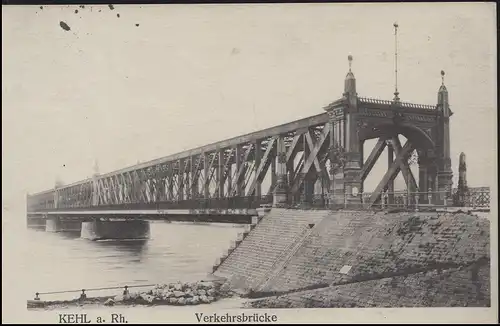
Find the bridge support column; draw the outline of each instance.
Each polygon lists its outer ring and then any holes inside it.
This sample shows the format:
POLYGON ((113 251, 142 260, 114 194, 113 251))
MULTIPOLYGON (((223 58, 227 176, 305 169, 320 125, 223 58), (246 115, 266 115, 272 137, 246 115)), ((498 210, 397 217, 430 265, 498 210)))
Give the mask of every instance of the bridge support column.
POLYGON ((286 153, 286 148, 283 135, 277 139, 277 175, 276 186, 274 190, 273 201, 273 207, 286 207, 288 200, 288 190, 287 169, 286 162, 287 164, 286 153))
POLYGON ((344 169, 344 183, 346 198, 346 208, 360 208, 361 204, 361 193, 362 183, 360 179, 361 163, 361 154, 358 152, 351 152, 346 154, 347 158, 346 166, 344 169))
POLYGON ((325 109, 328 113, 332 122, 333 128, 333 144, 331 144, 331 164, 335 166, 332 170, 334 185, 332 202, 333 202, 332 208, 360 208, 362 204, 362 179, 361 175, 362 159, 362 155, 361 142, 358 133, 358 99, 356 89, 356 80, 351 70, 352 56, 349 56, 349 71, 345 79, 345 87, 343 95, 343 99, 339 103, 325 109))
POLYGON ((45 220, 45 231, 48 232, 80 232, 82 226, 82 222, 78 220, 69 220, 61 219, 61 218, 57 216, 52 216, 54 217, 50 217, 45 220))
MULTIPOLYGON (((312 168, 309 172, 299 177, 303 179, 303 185, 302 192, 300 195, 300 199, 301 205, 304 205, 306 207, 310 207, 313 202, 314 192, 315 174, 312 168)), ((307 143, 306 137, 303 137, 304 159, 305 161, 311 153, 311 149, 307 143)))
MULTIPOLYGON (((387 204, 392 206, 395 202, 394 201, 394 178, 391 178, 388 182, 388 184, 386 190, 388 194, 387 200, 387 204)), ((392 165, 394 161, 394 150, 391 144, 387 146, 388 160, 387 169, 389 170, 392 165)))
POLYGON ((92 221, 82 222, 81 233, 81 238, 92 240, 107 240, 111 239, 118 240, 145 240, 150 238, 150 226, 149 221, 143 220, 106 220, 96 219, 92 221))
POLYGON ((419 202, 423 204, 427 202, 428 194, 427 195, 428 185, 428 170, 427 165, 424 164, 423 160, 419 158, 419 189, 420 191, 419 202))
POLYGON ((27 223, 27 227, 33 229, 41 230, 45 230, 46 228, 46 220, 40 216, 29 216, 29 214, 28 213, 27 223))

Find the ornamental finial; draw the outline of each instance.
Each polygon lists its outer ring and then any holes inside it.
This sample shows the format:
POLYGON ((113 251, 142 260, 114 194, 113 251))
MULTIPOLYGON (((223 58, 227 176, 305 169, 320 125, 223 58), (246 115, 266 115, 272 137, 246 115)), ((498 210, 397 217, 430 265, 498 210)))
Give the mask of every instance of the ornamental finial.
POLYGON ((441 70, 442 84, 443 86, 444 84, 444 78, 445 74, 444 70, 441 70))
POLYGON ((353 59, 353 56, 352 55, 348 55, 349 67, 349 72, 351 72, 352 63, 353 59))

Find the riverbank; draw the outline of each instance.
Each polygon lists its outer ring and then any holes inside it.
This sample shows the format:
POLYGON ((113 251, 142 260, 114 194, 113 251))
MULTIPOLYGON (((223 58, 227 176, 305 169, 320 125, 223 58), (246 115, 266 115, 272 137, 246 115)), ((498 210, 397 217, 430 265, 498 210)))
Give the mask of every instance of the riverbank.
POLYGON ((67 301, 29 302, 28 309, 53 309, 57 307, 78 307, 85 309, 100 307, 152 307, 167 306, 171 308, 224 306, 228 300, 239 304, 231 308, 295 308, 398 307, 490 307, 490 219, 472 212, 413 212, 319 211, 274 209, 248 231, 238 236, 215 266, 210 281, 160 284, 140 292, 118 293, 112 296, 67 301))
POLYGON ((228 283, 213 281, 200 281, 191 283, 187 282, 183 283, 179 282, 167 284, 158 284, 149 290, 133 292, 127 289, 121 293, 114 296, 87 297, 84 293, 80 298, 69 300, 58 300, 52 301, 32 300, 28 300, 27 305, 27 309, 39 309, 50 310, 64 308, 87 307, 94 307, 139 306, 192 306, 212 304, 223 300, 238 297, 235 293, 231 291, 228 283))

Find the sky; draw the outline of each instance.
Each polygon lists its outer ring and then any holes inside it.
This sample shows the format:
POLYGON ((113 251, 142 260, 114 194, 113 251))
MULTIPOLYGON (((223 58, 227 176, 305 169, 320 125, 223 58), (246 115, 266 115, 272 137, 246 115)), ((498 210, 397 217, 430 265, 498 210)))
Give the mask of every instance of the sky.
MULTIPOLYGON (((344 79, 348 69, 347 55, 352 54, 358 95, 391 100, 394 92, 394 21, 399 23, 398 85, 401 101, 436 105, 442 70, 446 72, 445 80, 454 114, 451 120, 451 153, 456 185, 459 153, 464 151, 467 156, 469 186, 492 186, 496 179, 496 23, 494 4, 467 3, 405 4, 172 5, 115 5, 113 10, 107 6, 2 6, 2 199, 4 208, 24 204, 26 194, 53 188, 56 177, 67 183, 90 177, 96 159, 102 173, 225 139, 321 113, 324 106, 342 96, 344 79), (61 20, 71 28, 68 32, 60 26, 61 20)), ((373 187, 377 184, 385 167, 376 167, 366 182, 373 187)))

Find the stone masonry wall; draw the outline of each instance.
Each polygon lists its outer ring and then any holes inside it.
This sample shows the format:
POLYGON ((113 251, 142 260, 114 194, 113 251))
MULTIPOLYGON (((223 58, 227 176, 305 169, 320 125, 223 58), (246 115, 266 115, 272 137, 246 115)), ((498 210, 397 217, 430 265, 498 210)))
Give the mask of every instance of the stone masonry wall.
POLYGON ((489 261, 481 261, 470 266, 431 271, 366 281, 333 286, 314 290, 296 292, 276 297, 271 297, 250 302, 248 306, 255 308, 307 308, 312 307, 321 308, 379 307, 491 307, 490 294, 490 268, 489 261))
POLYGON ((333 285, 407 275, 437 269, 465 266, 481 259, 489 259, 489 220, 464 213, 426 213, 410 212, 400 213, 332 211, 317 225, 285 267, 261 291, 278 293, 321 285, 333 285), (346 273, 339 272, 343 267, 349 269, 346 273))
POLYGON ((214 273, 215 276, 222 277, 229 279, 234 287, 247 290, 258 288, 259 284, 266 281, 273 269, 280 261, 286 258, 289 248, 299 241, 302 241, 310 226, 322 220, 328 213, 324 211, 311 211, 289 210, 279 209, 273 208, 269 214, 264 217, 248 235, 224 261, 217 269, 214 273))

